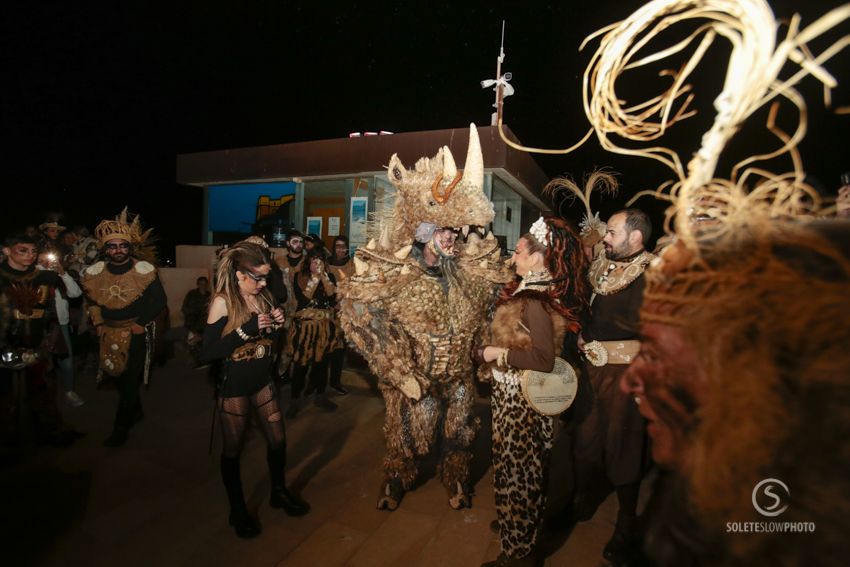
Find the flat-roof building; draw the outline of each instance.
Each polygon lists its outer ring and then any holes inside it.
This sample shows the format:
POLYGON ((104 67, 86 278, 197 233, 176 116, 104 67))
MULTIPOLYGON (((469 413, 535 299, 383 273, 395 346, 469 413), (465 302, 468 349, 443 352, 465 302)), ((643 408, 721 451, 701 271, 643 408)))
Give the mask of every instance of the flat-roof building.
MULTIPOLYGON (((184 154, 177 156, 177 182, 204 188, 204 244, 229 244, 249 234, 263 234, 273 245, 281 231, 291 227, 306 233, 316 233, 331 247, 334 235, 348 235, 353 247, 365 244, 359 221, 365 215, 392 203, 394 188, 387 179, 386 164, 395 152, 407 168, 412 168, 419 157, 433 157, 441 146, 448 146, 461 169, 467 152, 469 127, 451 129, 314 141, 184 154)), ((506 249, 512 249, 521 234, 548 207, 539 196, 547 176, 529 154, 511 149, 501 139, 495 126, 478 128, 484 163, 484 191, 494 203, 496 216, 491 228, 506 249)))

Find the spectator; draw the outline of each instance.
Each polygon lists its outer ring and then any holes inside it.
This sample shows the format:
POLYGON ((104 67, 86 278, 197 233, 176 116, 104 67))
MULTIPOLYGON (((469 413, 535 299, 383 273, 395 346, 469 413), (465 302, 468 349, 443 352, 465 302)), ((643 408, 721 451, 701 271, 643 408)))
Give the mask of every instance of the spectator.
POLYGON ((202 340, 206 317, 209 305, 211 294, 209 290, 209 279, 201 275, 196 281, 196 287, 188 292, 184 298, 181 309, 187 334, 186 341, 193 356, 199 365, 200 345, 202 340))
POLYGON ((55 248, 61 248, 62 244, 59 240, 59 233, 67 228, 66 227, 59 225, 56 221, 50 220, 39 225, 38 229, 41 234, 41 238, 43 242, 55 248))
POLYGON ((37 269, 56 272, 60 277, 64 285, 64 294, 60 287, 54 288, 54 298, 56 315, 62 341, 60 346, 54 348, 54 359, 61 375, 65 399, 68 404, 74 407, 78 407, 84 404, 84 400, 74 391, 74 365, 72 335, 70 325, 70 307, 68 299, 78 298, 82 295, 82 291, 76 281, 64 270, 57 251, 51 248, 44 248, 39 252, 37 269))
POLYGON ((7 238, 3 251, 7 258, 6 262, 0 265, 0 291, 2 298, 0 349, 3 353, 3 364, 0 370, 0 432, 7 441, 13 441, 20 409, 17 405, 20 400, 14 398, 14 381, 21 378, 34 421, 37 439, 56 446, 66 446, 72 443, 77 433, 64 423, 56 403, 55 381, 48 374, 49 351, 47 338, 54 308, 54 289, 64 290, 64 283, 57 273, 49 270, 36 270, 37 246, 34 239, 22 234, 7 238))
POLYGON ((294 365, 291 390, 291 404, 286 414, 290 419, 296 416, 300 408, 300 398, 305 386, 309 369, 309 383, 307 393, 315 392, 314 405, 329 412, 337 409, 337 405, 328 400, 325 392, 328 378, 328 357, 335 334, 335 326, 333 322, 333 312, 336 289, 334 276, 326 272, 324 255, 319 249, 315 249, 307 254, 307 260, 294 278, 294 291, 298 306, 293 324, 290 330, 287 348, 291 355, 294 365))
POLYGON ((291 279, 300 271, 304 257, 303 251, 305 240, 303 235, 297 230, 291 229, 287 234, 286 246, 287 248, 287 253, 285 258, 286 262, 283 268, 284 273, 288 274, 291 279))
MULTIPOLYGON (((346 346, 343 331, 339 321, 339 306, 337 301, 334 312, 335 317, 334 322, 336 331, 329 359, 329 378, 330 388, 340 395, 345 395, 349 392, 342 386, 341 377, 346 351, 346 346)), ((353 263, 349 254, 349 238, 343 235, 338 235, 334 240, 333 256, 328 263, 328 270, 339 283, 350 276, 354 270, 353 263)))

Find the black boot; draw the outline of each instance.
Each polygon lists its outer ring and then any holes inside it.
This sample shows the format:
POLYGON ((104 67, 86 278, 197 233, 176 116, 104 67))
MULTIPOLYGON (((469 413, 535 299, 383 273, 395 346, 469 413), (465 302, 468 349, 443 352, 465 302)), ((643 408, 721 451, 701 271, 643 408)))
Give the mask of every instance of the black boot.
POLYGON ((221 472, 230 505, 229 524, 234 527, 237 536, 241 538, 252 538, 260 534, 260 528, 256 521, 251 517, 246 507, 243 494, 240 471, 240 457, 228 457, 221 455, 221 472))
POLYGON ((316 395, 314 399, 314 405, 319 408, 325 411, 335 411, 338 407, 338 405, 328 399, 326 394, 323 392, 316 395))
POLYGON ((605 546, 603 550, 603 556, 614 567, 626 566, 632 564, 634 559, 638 557, 639 548, 639 544, 636 527, 637 522, 635 516, 619 514, 614 532, 611 538, 605 546))
POLYGON ((616 486, 619 508, 615 530, 610 540, 603 549, 603 557, 616 567, 632 564, 639 550, 639 544, 637 534, 637 523, 636 514, 639 492, 639 482, 616 486))
POLYGON ((285 446, 278 449, 269 449, 267 454, 271 483, 271 492, 269 504, 274 508, 282 508, 288 516, 301 516, 307 514, 311 508, 308 504, 289 492, 285 485, 285 477, 286 451, 285 446))
POLYGON ((291 398, 290 401, 289 406, 285 413, 285 418, 291 419, 296 417, 301 408, 301 402, 300 398, 291 398))
POLYGON ((128 438, 128 433, 126 429, 122 428, 116 427, 112 432, 110 436, 103 442, 104 446, 109 447, 118 447, 123 446, 126 442, 128 438))
POLYGON ((599 499, 586 490, 575 493, 571 507, 571 518, 572 522, 586 522, 593 518, 600 503, 599 499))
POLYGON ((134 426, 143 420, 145 416, 142 408, 140 400, 138 399, 134 410, 132 419, 130 427, 134 426))

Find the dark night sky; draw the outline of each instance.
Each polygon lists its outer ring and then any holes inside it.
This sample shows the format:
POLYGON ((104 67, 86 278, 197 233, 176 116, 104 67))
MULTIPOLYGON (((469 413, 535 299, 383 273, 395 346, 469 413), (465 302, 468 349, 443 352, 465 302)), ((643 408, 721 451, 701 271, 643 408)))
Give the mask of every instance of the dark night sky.
MULTIPOLYGON (((493 92, 479 88, 478 81, 494 77, 501 21, 507 20, 505 70, 512 72, 517 95, 507 99, 506 122, 526 145, 557 147, 570 146, 587 128, 581 105, 581 74, 597 44, 581 54, 576 50, 584 37, 604 25, 623 18, 643 3, 635 0, 586 2, 472 2, 348 3, 314 2, 119 2, 90 5, 78 2, 34 3, 8 14, 2 24, 4 75, 2 98, 6 182, 0 224, 6 233, 43 220, 46 211, 63 212, 66 223, 94 225, 100 218, 116 214, 125 203, 161 235, 165 256, 174 243, 198 243, 201 229, 201 190, 176 185, 174 160, 177 153, 341 137, 351 132, 382 129, 399 132, 488 124, 493 92)), ((834 193, 840 172, 850 170, 847 148, 837 133, 846 131, 850 117, 825 114, 819 84, 809 78, 801 89, 810 106, 809 135, 801 148, 806 169, 834 193)), ((620 170, 624 196, 656 185, 670 176, 653 162, 607 154, 594 141, 570 156, 537 159, 550 175, 569 172, 579 176, 598 164, 620 170)), ((697 88, 700 117, 677 127, 667 143, 686 158, 707 126, 712 98, 718 91, 728 51, 719 40, 703 65, 704 88, 697 88)), ((800 11, 806 25, 840 1, 772 1, 777 17, 800 11)), ((833 94, 836 106, 850 104, 850 55, 845 51, 826 65, 842 84, 833 94)), ((731 151, 759 152, 772 146, 769 138, 759 136, 762 114, 738 138, 731 151)), ((839 36, 838 31, 812 45, 817 53, 839 36)))

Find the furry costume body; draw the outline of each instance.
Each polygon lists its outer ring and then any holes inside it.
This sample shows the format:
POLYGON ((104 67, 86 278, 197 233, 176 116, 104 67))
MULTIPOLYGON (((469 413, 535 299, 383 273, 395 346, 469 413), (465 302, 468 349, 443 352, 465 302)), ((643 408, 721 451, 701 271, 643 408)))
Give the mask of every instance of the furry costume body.
MULTIPOLYGON (((380 381, 379 386, 386 403, 385 433, 387 452, 384 461, 385 485, 391 482, 401 491, 412 487, 417 475, 416 457, 427 454, 435 444, 442 442, 440 472, 454 508, 469 506, 469 449, 478 426, 471 416, 473 401, 473 374, 471 351, 475 338, 486 324, 487 312, 497 285, 507 279, 498 244, 491 233, 483 240, 473 232, 465 242, 456 241, 453 256, 444 259, 442 268, 429 268, 413 244, 414 232, 424 222, 438 227, 485 226, 493 220, 493 206, 483 193, 483 165, 477 133, 472 125, 466 167, 462 178, 447 147, 440 149, 434 159, 421 158, 413 171, 407 171, 395 155, 389 163, 389 178, 398 190, 394 208, 369 226, 374 237, 365 248, 359 248, 354 258, 355 272, 340 283, 340 321, 346 337, 364 357, 380 381)), ((389 508, 397 506, 400 492, 393 495, 389 508)))

